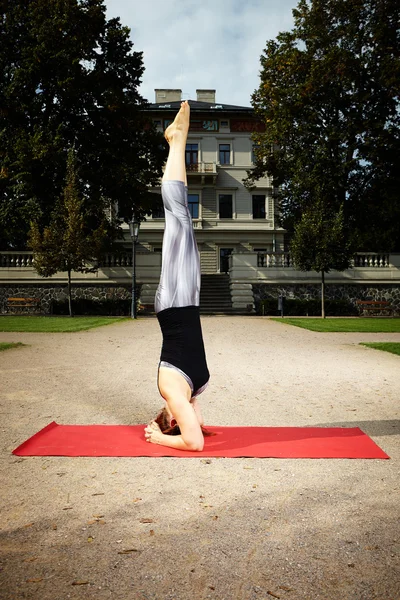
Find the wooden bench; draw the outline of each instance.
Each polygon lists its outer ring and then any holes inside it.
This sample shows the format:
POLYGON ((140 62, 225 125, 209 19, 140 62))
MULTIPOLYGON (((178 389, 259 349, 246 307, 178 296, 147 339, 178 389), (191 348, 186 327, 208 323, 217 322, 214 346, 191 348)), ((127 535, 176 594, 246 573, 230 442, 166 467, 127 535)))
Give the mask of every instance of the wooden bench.
POLYGON ((372 313, 382 312, 386 312, 392 315, 393 309, 388 301, 376 301, 368 300, 362 301, 360 300, 355 302, 359 306, 362 316, 368 316, 372 313))
MULTIPOLYGON (((36 298, 16 297, 7 298, 7 312, 13 312, 19 309, 34 309, 35 312, 40 311, 40 299, 36 298)), ((25 313, 29 311, 23 310, 22 313, 25 313)))

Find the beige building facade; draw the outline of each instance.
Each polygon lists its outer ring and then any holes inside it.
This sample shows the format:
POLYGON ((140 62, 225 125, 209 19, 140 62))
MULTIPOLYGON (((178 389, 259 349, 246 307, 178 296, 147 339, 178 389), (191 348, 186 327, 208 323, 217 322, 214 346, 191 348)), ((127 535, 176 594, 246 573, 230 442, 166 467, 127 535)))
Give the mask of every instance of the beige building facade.
MULTIPOLYGON (((253 144, 250 134, 261 126, 252 108, 228 105, 217 102, 215 90, 197 90, 197 100, 189 100, 191 111, 191 121, 186 150, 189 207, 191 212, 200 255, 202 274, 228 273, 229 267, 229 256, 234 253, 249 252, 283 252, 284 230, 277 225, 273 195, 272 182, 267 178, 258 180, 256 189, 250 192, 243 186, 243 181, 253 164, 253 144)), ((155 94, 155 103, 150 105, 149 112, 158 129, 164 131, 174 118, 179 109, 182 98, 182 90, 156 89, 155 94)), ((140 243, 143 249, 154 252, 160 252, 164 225, 163 215, 159 213, 151 215, 140 227, 140 243)), ((161 192, 159 187, 154 192, 161 192)))

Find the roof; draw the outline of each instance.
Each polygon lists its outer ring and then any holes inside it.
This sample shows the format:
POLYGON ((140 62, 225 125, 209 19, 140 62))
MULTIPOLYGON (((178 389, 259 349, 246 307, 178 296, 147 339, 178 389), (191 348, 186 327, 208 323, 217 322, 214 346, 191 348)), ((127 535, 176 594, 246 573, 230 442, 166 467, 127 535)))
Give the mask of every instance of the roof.
MULTIPOLYGON (((251 107, 244 107, 225 104, 217 103, 201 102, 192 100, 188 100, 190 106, 191 112, 213 112, 217 113, 226 112, 235 112, 254 113, 254 109, 251 107)), ((174 101, 170 102, 156 103, 149 104, 149 107, 145 110, 156 111, 172 111, 176 112, 181 107, 181 101, 174 101)))

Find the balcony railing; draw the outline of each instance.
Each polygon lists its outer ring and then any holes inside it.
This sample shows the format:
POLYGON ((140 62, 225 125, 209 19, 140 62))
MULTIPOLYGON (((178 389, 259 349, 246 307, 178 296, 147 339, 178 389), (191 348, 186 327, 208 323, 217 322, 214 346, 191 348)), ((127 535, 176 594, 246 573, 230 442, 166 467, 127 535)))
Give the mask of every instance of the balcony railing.
POLYGON ((207 173, 212 174, 216 174, 217 172, 216 167, 216 163, 200 162, 192 164, 188 164, 186 165, 186 169, 188 173, 194 173, 205 174, 207 173))
POLYGON ((259 252, 257 255, 257 266, 262 268, 265 267, 269 268, 278 267, 294 267, 291 257, 289 253, 263 253, 259 252))
MULTIPOLYGON (((105 253, 97 263, 88 262, 86 266, 91 269, 88 273, 74 272, 73 277, 74 282, 89 284, 94 282, 98 284, 103 282, 124 283, 131 282, 132 272, 132 254, 129 250, 116 253, 105 253)), ((24 283, 32 283, 37 284, 41 282, 52 283, 66 283, 68 277, 66 271, 60 271, 50 277, 41 277, 35 270, 31 252, 12 252, 0 252, 0 280, 3 284, 24 283)), ((136 252, 136 269, 138 281, 150 283, 157 283, 160 278, 162 254, 157 252, 140 252, 136 252)))
POLYGON ((16 267, 14 268, 29 267, 33 267, 33 253, 30 251, 22 251, 18 252, 10 251, 4 251, 0 253, 0 267, 5 268, 9 268, 16 267))
MULTIPOLYGON (((289 253, 265 253, 259 252, 257 255, 257 267, 264 268, 295 268, 294 263, 289 253)), ((356 253, 350 268, 358 267, 359 268, 367 267, 376 268, 390 268, 390 254, 368 253, 356 253)))
MULTIPOLYGON (((216 163, 210 162, 197 162, 199 163, 186 164, 186 171, 189 173, 205 174, 216 175, 217 173, 216 163)), ((163 171, 165 171, 166 163, 163 167, 163 171)))
MULTIPOLYGON (((29 251, 2 251, 0 254, 0 268, 33 268, 33 254, 29 251)), ((385 253, 356 253, 354 257, 352 267, 355 268, 391 268, 390 255, 385 253)), ((257 255, 257 267, 262 268, 294 268, 294 263, 289 253, 259 252, 257 255)), ((122 267, 132 267, 132 255, 129 251, 125 253, 107 253, 103 255, 97 266, 109 268, 122 267)), ((197 225, 196 219, 193 226, 197 225)))
POLYGON ((386 254, 372 253, 357 253, 354 257, 354 267, 367 267, 382 268, 386 268, 390 267, 390 255, 385 253, 386 254))
MULTIPOLYGON (((22 268, 26 267, 32 269, 34 265, 33 253, 28 251, 15 252, 9 251, 0 252, 0 268, 22 268)), ((132 267, 132 252, 123 252, 121 253, 107 253, 102 256, 100 260, 96 263, 96 267, 101 268, 132 267)), ((137 252, 138 257, 141 253, 137 252)))
POLYGON ((126 253, 120 253, 116 254, 112 253, 107 253, 102 256, 98 262, 97 266, 100 268, 105 268, 128 267, 132 267, 132 255, 131 251, 126 253))

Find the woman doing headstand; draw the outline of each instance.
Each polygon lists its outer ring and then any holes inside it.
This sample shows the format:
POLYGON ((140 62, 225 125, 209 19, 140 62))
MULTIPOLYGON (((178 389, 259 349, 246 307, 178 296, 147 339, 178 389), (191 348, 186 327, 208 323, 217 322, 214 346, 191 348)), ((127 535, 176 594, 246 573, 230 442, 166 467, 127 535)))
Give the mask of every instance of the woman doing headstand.
POLYGON ((203 422, 196 398, 207 386, 209 377, 204 348, 199 314, 200 274, 199 254, 194 236, 191 216, 188 208, 185 152, 190 116, 189 103, 184 101, 174 121, 165 131, 165 136, 170 146, 168 158, 161 188, 165 212, 165 228, 163 242, 161 276, 155 299, 155 310, 163 335, 163 343, 158 372, 158 388, 167 404, 155 420, 145 428, 145 441, 183 450, 202 451, 204 444, 204 435, 211 435, 202 427, 203 422))

